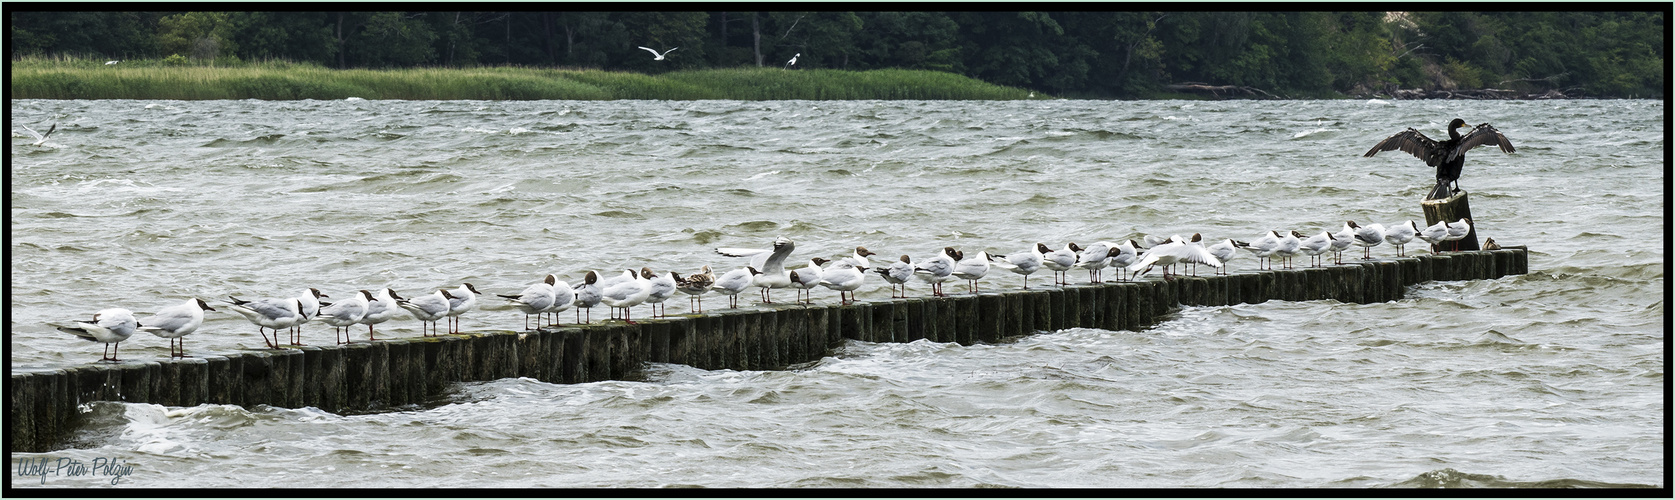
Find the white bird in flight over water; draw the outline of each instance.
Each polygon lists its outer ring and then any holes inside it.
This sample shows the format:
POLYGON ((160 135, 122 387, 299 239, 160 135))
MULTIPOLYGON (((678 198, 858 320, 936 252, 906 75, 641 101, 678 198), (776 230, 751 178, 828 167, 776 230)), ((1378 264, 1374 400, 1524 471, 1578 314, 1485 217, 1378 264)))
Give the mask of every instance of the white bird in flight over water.
POLYGON ((20 125, 29 133, 37 140, 31 145, 39 146, 45 143, 47 138, 56 130, 56 122, 50 126, 48 131, 44 134, 40 133, 25 125, 20 125))
POLYGON ((653 49, 641 46, 637 48, 639 48, 651 52, 655 56, 654 61, 661 61, 665 60, 665 56, 671 52, 678 49, 678 47, 675 47, 661 53, 653 49))

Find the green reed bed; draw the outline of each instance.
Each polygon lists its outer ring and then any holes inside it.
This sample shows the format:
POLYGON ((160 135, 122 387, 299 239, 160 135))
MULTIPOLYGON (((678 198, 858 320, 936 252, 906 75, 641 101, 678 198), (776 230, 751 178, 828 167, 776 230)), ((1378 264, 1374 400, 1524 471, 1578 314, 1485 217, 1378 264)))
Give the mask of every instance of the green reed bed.
POLYGON ((463 99, 506 100, 560 99, 579 100, 637 99, 831 100, 836 99, 962 99, 993 100, 1029 98, 1028 90, 999 86, 948 73, 912 70, 786 70, 775 68, 748 68, 677 71, 658 75, 592 70, 503 67, 449 69, 431 68, 379 70, 361 69, 341 70, 284 62, 244 63, 231 66, 171 65, 158 61, 126 61, 113 65, 87 60, 26 58, 12 61, 10 83, 14 99, 262 99, 266 100, 363 98, 420 100, 463 99))

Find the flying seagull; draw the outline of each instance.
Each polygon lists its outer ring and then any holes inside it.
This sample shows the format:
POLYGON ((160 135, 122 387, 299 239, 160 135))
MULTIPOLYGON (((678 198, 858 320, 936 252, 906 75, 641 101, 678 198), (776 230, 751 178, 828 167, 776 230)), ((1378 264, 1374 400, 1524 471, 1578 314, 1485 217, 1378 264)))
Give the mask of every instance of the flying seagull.
POLYGON ((795 65, 797 61, 798 57, 800 57, 800 53, 796 53, 788 62, 784 68, 788 68, 795 65))
POLYGON ((55 131, 57 125, 54 123, 45 134, 40 133, 25 125, 20 125, 37 139, 32 145, 38 146, 43 144, 49 135, 55 131))
POLYGON ((642 46, 638 48, 651 52, 655 56, 654 61, 660 61, 665 60, 665 56, 669 53, 674 51, 678 49, 678 47, 672 48, 665 51, 661 53, 653 49, 646 47, 642 46))

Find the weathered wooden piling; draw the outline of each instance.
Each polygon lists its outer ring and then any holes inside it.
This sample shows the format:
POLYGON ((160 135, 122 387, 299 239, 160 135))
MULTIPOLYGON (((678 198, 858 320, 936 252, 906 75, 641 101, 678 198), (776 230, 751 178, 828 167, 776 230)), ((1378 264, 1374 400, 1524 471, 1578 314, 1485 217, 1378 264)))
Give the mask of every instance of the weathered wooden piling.
MULTIPOLYGON (((1468 195, 1466 191, 1462 190, 1445 199, 1430 199, 1421 201, 1421 206, 1426 218, 1426 226, 1433 225, 1440 221, 1454 222, 1464 218, 1471 218, 1468 195)), ((1457 246, 1453 243, 1445 243, 1450 250, 1469 251, 1478 251, 1480 247, 1476 229, 1476 224, 1472 224, 1470 230, 1464 239, 1458 240, 1457 246)))
POLYGON ((97 401, 120 401, 181 406, 208 404, 311 406, 333 412, 364 412, 424 403, 458 382, 523 377, 563 384, 631 378, 646 362, 681 363, 704 369, 767 370, 818 360, 846 339, 873 342, 909 342, 921 339, 969 345, 1033 333, 1079 327, 1134 330, 1148 327, 1181 306, 1218 306, 1280 300, 1336 300, 1360 304, 1400 300, 1408 286, 1428 281, 1491 279, 1528 273, 1528 249, 1513 247, 1499 250, 1417 255, 1408 258, 1346 261, 1345 265, 1182 277, 1165 282, 1154 277, 1132 282, 952 294, 947 297, 918 297, 839 304, 789 305, 719 310, 627 324, 618 320, 522 332, 488 332, 270 350, 255 350, 162 361, 140 360, 48 370, 13 370, 7 396, 13 410, 7 414, 6 428, 16 451, 39 452, 61 446, 80 421, 79 405, 97 401))

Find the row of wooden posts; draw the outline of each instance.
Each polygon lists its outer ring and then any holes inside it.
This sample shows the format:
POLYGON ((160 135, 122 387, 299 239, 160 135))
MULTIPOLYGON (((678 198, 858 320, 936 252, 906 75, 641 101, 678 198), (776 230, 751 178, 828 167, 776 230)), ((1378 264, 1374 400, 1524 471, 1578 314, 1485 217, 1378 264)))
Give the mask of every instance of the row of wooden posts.
POLYGON ((821 359, 846 339, 873 342, 912 342, 920 339, 965 344, 999 342, 1008 337, 1079 327, 1135 331, 1152 326, 1180 306, 1211 306, 1325 299, 1356 303, 1373 303, 1402 299, 1406 286, 1431 281, 1493 279, 1527 272, 1528 258, 1523 248, 1356 262, 1319 268, 1238 272, 1228 275, 1061 287, 1041 286, 968 295, 861 301, 854 304, 776 305, 717 310, 629 324, 618 321, 525 332, 491 332, 325 346, 250 351, 193 358, 89 365, 49 370, 11 371, 7 428, 14 451, 46 451, 61 446, 80 421, 80 407, 94 401, 119 401, 179 406, 218 404, 313 407, 332 412, 363 412, 423 404, 445 394, 454 383, 524 377, 561 384, 634 378, 646 362, 687 364, 701 369, 770 370, 821 359))

